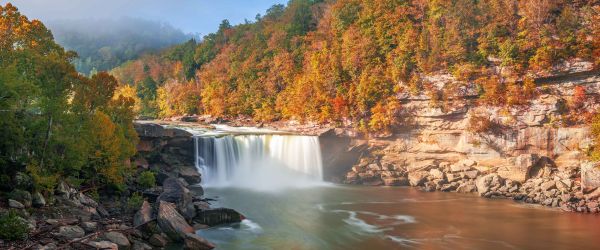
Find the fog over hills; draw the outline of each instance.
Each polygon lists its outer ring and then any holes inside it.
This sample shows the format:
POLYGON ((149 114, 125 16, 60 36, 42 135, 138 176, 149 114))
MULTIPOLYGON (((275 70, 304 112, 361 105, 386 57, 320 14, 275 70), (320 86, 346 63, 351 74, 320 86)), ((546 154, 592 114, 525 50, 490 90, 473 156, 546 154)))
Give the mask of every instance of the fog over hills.
POLYGON ((141 54, 150 51, 155 51, 191 39, 194 35, 184 33, 169 24, 133 18, 120 18, 116 19, 67 19, 51 21, 47 23, 54 35, 57 42, 66 48, 78 52, 79 58, 74 63, 78 71, 87 74, 91 72, 109 70, 129 60, 137 58, 141 54))

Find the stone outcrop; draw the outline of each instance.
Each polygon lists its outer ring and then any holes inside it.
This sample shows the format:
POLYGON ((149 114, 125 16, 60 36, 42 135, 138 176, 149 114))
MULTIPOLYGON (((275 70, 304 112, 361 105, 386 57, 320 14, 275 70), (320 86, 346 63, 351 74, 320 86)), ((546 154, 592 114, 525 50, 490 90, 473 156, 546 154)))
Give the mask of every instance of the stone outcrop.
POLYGON ((153 214, 153 210, 151 205, 149 202, 145 200, 139 210, 135 213, 134 217, 133 224, 136 228, 148 223, 149 222, 154 220, 155 218, 153 214))
POLYGON ((134 164, 143 169, 149 169, 158 173, 157 176, 158 182, 161 183, 168 178, 182 178, 190 184, 196 184, 201 182, 201 177, 195 168, 194 141, 192 134, 184 130, 171 128, 165 128, 161 125, 149 123, 136 123, 135 128, 139 136, 140 140, 137 146, 138 154, 135 159, 134 164))
POLYGON ((581 165, 581 183, 582 187, 589 190, 593 189, 598 188, 600 187, 600 165, 596 163, 590 162, 586 162, 581 165))
POLYGON ((167 202, 175 204, 178 211, 188 220, 190 220, 195 217, 196 213, 193 203, 193 197, 189 189, 183 184, 181 180, 174 178, 169 178, 163 182, 163 193, 157 198, 157 202, 167 202))
POLYGON ((205 239, 195 234, 189 233, 185 235, 184 244, 184 249, 191 250, 209 250, 215 248, 215 245, 209 242, 205 239))
POLYGON ((323 159, 323 175, 325 180, 335 182, 342 182, 340 176, 347 172, 354 163, 358 160, 362 153, 367 147, 366 141, 353 140, 348 136, 343 129, 330 129, 318 135, 323 159))
POLYGON ((194 229, 187 222, 184 217, 179 214, 176 209, 175 204, 163 201, 159 202, 158 214, 157 218, 158 224, 163 232, 172 240, 178 242, 183 242, 187 233, 194 233, 194 229))
POLYGON ((237 223, 241 222, 244 218, 243 215, 232 209, 224 208, 218 208, 214 209, 205 209, 197 211, 198 215, 194 218, 194 222, 200 224, 210 226, 214 226, 222 224, 237 223))
POLYGON ((531 173, 532 168, 537 164, 539 160, 539 156, 536 154, 522 154, 516 157, 511 157, 507 159, 507 163, 499 167, 497 171, 500 176, 504 178, 509 179, 520 182, 526 181, 529 177, 531 173))

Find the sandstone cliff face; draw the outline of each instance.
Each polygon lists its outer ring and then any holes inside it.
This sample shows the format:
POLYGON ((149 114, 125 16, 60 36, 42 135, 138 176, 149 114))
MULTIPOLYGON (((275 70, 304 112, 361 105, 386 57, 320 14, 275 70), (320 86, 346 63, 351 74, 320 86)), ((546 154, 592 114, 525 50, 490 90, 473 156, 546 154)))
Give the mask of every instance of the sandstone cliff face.
MULTIPOLYGON (((585 86, 587 100, 580 109, 584 111, 598 110, 600 103, 597 98, 600 91, 600 72, 576 73, 570 76, 550 77, 539 80, 544 83, 538 86, 538 90, 541 94, 528 105, 509 109, 476 105, 473 92, 467 88, 463 92, 463 98, 457 98, 448 102, 442 107, 434 107, 426 96, 403 96, 403 105, 406 128, 390 137, 369 140, 369 146, 358 163, 348 171, 345 177, 345 183, 372 185, 390 185, 411 184, 439 190, 451 191, 464 186, 461 190, 475 191, 474 180, 484 174, 494 173, 502 180, 510 181, 506 191, 512 189, 514 194, 518 193, 523 183, 539 178, 544 181, 536 181, 531 187, 538 187, 549 180, 556 181, 563 180, 571 185, 569 190, 559 190, 555 187, 548 190, 557 190, 554 195, 580 190, 582 185, 579 180, 583 176, 587 177, 582 180, 588 184, 586 190, 591 190, 599 186, 599 179, 596 175, 597 168, 590 167, 582 169, 581 165, 586 163, 587 153, 592 145, 589 126, 575 126, 567 127, 560 118, 565 105, 571 101, 576 86, 585 86), (485 131, 473 131, 472 127, 474 116, 490 122, 493 126, 485 131), (477 171, 474 176, 469 177, 468 171, 477 171), (441 179, 438 170, 445 175, 441 179), (408 178, 408 182, 402 178, 408 178)), ((436 82, 435 85, 441 87, 453 80, 451 76, 429 79, 436 82)), ((540 203, 553 196, 544 196, 533 202, 540 203)), ((553 203, 558 206, 562 200, 553 203)), ((545 201, 551 205, 554 201, 545 201)))

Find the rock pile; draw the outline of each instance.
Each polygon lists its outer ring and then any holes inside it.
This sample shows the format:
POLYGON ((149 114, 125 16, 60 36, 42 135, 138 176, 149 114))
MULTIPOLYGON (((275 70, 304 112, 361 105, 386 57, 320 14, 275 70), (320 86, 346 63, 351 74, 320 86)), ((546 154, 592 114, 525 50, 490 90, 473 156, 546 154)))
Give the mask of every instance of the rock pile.
POLYGON ((523 202, 559 208, 568 211, 599 213, 598 200, 600 196, 600 189, 597 184, 600 180, 600 168, 593 164, 587 163, 582 164, 581 173, 573 169, 560 169, 555 167, 549 159, 533 154, 523 154, 516 157, 509 158, 505 161, 511 164, 497 167, 479 165, 476 161, 465 159, 453 163, 430 160, 402 166, 396 166, 388 162, 383 162, 377 158, 362 158, 346 176, 344 183, 349 184, 398 186, 410 186, 419 187, 426 191, 436 191, 467 193, 476 193, 485 198, 508 198, 523 202))

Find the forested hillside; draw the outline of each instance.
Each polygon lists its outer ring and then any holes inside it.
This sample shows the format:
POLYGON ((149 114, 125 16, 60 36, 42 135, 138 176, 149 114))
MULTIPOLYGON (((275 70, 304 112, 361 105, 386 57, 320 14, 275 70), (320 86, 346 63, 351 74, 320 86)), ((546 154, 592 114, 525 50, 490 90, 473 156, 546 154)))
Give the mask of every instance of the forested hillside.
POLYGON ((0 192, 18 189, 51 192, 60 180, 66 180, 75 187, 84 186, 94 189, 107 187, 122 188, 131 169, 127 163, 134 154, 137 136, 132 123, 133 115, 132 108, 134 101, 130 98, 114 95, 117 84, 116 79, 104 72, 96 74, 90 78, 80 75, 70 63, 74 58, 74 53, 66 51, 53 40, 52 34, 39 20, 30 20, 9 3, 5 6, 0 6, 0 121, 0 192))
POLYGON ((192 37, 192 36, 170 26, 171 25, 146 20, 130 18, 121 18, 119 19, 92 19, 70 20, 60 20, 49 22, 48 26, 58 43, 67 49, 77 52, 79 57, 73 61, 77 70, 87 75, 97 72, 109 70, 129 60, 136 59, 143 53, 156 52, 169 46, 184 42, 192 37))
POLYGON ((479 103, 497 106, 522 105, 535 95, 532 77, 554 73, 555 66, 575 58, 600 65, 600 1, 556 0, 464 0, 442 1, 406 0, 341 0, 335 1, 291 0, 287 6, 275 5, 254 22, 232 26, 225 20, 215 33, 205 36, 200 42, 191 41, 126 64, 112 71, 124 86, 119 90, 139 99, 142 114, 163 117, 185 114, 208 114, 218 117, 250 116, 259 121, 294 119, 302 121, 331 122, 351 121, 355 127, 370 131, 387 130, 397 122, 396 116, 402 108, 398 98, 399 94, 428 95, 434 100, 443 101, 459 94, 460 85, 474 84, 479 91, 479 103), (450 72, 460 83, 439 89, 423 80, 424 76, 440 72, 450 72))

